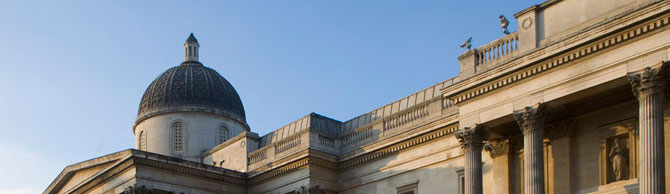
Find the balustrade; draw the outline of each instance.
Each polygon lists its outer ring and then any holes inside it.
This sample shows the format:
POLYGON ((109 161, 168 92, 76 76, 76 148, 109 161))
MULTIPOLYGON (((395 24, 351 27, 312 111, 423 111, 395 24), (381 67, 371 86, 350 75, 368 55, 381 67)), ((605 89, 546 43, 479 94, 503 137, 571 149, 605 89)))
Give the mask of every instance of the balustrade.
POLYGON ((399 113, 398 115, 389 117, 390 118, 384 119, 384 131, 386 131, 409 123, 423 117, 428 115, 429 114, 428 109, 428 104, 424 104, 413 108, 403 113, 399 113))
POLYGON ((517 56, 519 48, 518 47, 518 33, 515 32, 508 35, 497 40, 477 48, 477 55, 478 59, 477 61, 477 65, 489 63, 495 61, 501 60, 510 56, 517 56))

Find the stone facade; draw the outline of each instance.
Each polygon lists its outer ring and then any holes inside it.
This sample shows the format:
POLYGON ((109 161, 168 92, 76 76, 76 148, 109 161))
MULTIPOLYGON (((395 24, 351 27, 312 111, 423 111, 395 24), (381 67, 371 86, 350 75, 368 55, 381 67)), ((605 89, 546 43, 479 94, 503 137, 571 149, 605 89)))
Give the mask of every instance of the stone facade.
MULTIPOLYGON (((229 129, 234 133, 224 142, 209 142, 207 148, 193 155, 164 154, 159 148, 173 146, 171 142, 157 140, 159 132, 171 119, 160 119, 161 115, 149 117, 135 128, 138 148, 143 148, 143 137, 148 142, 146 150, 126 150, 68 166, 43 193, 255 193, 263 194, 332 193, 350 194, 371 193, 425 194, 438 193, 507 194, 665 193, 669 173, 666 167, 670 133, 664 130, 670 123, 670 109, 667 105, 670 88, 668 81, 670 51, 670 1, 624 0, 607 2, 571 0, 550 0, 515 13, 519 29, 480 47, 469 49, 459 57, 461 71, 459 75, 349 120, 340 121, 312 113, 263 136, 253 133, 242 119, 211 112, 191 112, 187 114, 208 114, 217 121, 185 119, 202 125, 209 130, 219 119, 237 124, 229 129), (140 136, 139 130, 147 131, 148 136, 140 136)), ((215 131, 189 135, 206 138, 215 131)), ((197 61, 197 56, 187 56, 192 61, 197 61)))

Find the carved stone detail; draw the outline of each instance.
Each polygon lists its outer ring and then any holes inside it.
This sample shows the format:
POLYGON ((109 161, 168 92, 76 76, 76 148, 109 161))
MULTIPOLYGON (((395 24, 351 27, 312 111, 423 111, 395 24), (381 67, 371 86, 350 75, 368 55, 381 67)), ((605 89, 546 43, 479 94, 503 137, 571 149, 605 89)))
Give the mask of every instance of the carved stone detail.
POLYGON ((559 139, 565 137, 571 137, 573 136, 576 129, 576 119, 573 117, 567 119, 556 122, 551 123, 546 125, 546 132, 547 132, 546 136, 552 140, 557 139, 559 139))
POLYGON ((153 192, 153 189, 151 189, 145 188, 147 187, 143 185, 139 187, 132 185, 134 186, 129 186, 125 188, 123 192, 119 193, 122 194, 149 194, 153 192))
POLYGON ((647 95, 657 94, 663 92, 664 87, 666 84, 668 77, 670 62, 663 62, 656 65, 650 67, 646 67, 643 69, 636 72, 632 72, 627 74, 628 79, 632 87, 632 91, 635 96, 639 98, 643 97, 647 95))
POLYGON ((514 117, 520 128, 524 134, 530 131, 538 129, 542 129, 544 126, 544 106, 539 103, 533 106, 528 106, 521 110, 517 110, 513 112, 514 117))
POLYGON ((613 146, 610 150, 608 155, 610 159, 611 165, 614 175, 613 177, 615 181, 618 181, 627 179, 626 173, 628 172, 628 156, 629 154, 626 146, 622 144, 620 139, 614 139, 613 146))
POLYGON ((485 145, 484 146, 484 150, 490 152, 491 158, 495 158, 499 156, 504 156, 509 155, 510 151, 510 139, 506 138, 507 139, 497 139, 486 141, 485 145))
POLYGON ((302 186, 299 188, 295 190, 295 194, 325 194, 325 190, 323 188, 319 188, 321 187, 317 185, 315 186, 309 186, 311 187, 302 186))
POLYGON ((454 133, 455 136, 459 141, 463 149, 466 150, 472 148, 481 150, 483 146, 484 134, 483 126, 478 125, 477 126, 473 128, 469 127, 464 127, 463 129, 459 130, 454 133))

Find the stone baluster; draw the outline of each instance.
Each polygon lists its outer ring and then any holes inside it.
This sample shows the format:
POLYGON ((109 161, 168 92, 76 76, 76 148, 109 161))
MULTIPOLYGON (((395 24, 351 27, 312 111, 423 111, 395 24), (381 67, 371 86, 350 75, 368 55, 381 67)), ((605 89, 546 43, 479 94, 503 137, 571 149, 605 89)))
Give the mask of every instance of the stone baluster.
POLYGON ((545 192, 544 172, 543 151, 543 140, 544 122, 543 107, 540 103, 536 105, 527 107, 521 110, 514 111, 514 117, 523 133, 524 137, 524 193, 527 194, 544 194, 545 192))
POLYGON ((466 127, 454 133, 458 139, 464 151, 465 159, 465 194, 483 194, 482 169, 482 155, 481 155, 484 143, 483 144, 484 136, 483 127, 478 125, 474 128, 466 127))
POLYGON ((664 62, 653 66, 648 67, 636 72, 632 72, 628 74, 628 78, 632 87, 633 91, 639 102, 639 137, 640 141, 639 146, 639 180, 640 194, 665 194, 665 172, 664 143, 664 117, 663 113, 664 109, 663 97, 663 93, 668 77, 668 67, 670 63, 664 62))

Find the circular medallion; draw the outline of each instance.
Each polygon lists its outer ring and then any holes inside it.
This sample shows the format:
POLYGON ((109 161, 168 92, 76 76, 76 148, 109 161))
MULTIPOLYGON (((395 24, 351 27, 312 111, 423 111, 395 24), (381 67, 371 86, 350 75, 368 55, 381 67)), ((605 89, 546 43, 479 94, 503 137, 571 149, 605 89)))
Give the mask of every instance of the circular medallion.
POLYGON ((245 146, 245 142, 246 144, 245 140, 242 140, 240 144, 243 149, 245 146))
POLYGON ((523 28, 526 29, 530 28, 531 27, 533 22, 530 17, 527 17, 527 18, 523 20, 522 25, 523 28))

